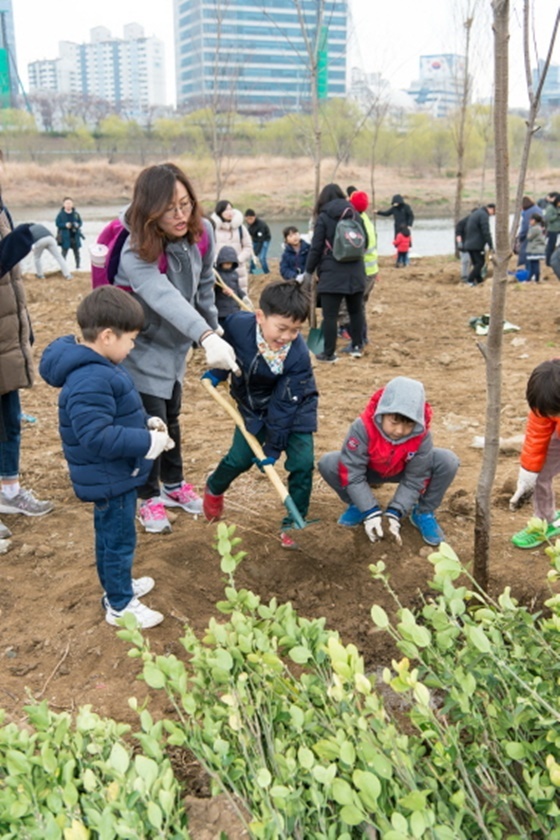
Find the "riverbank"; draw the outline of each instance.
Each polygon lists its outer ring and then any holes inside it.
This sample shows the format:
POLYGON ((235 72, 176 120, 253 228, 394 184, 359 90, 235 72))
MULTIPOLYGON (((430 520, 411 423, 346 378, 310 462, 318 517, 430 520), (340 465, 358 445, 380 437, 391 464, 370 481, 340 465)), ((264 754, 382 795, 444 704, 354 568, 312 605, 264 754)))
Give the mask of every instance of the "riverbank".
MULTIPOLYGON (((121 205, 130 200, 135 180, 142 167, 125 163, 112 164, 97 160, 78 164, 70 159, 47 165, 32 163, 7 162, 2 179, 2 191, 5 202, 12 209, 34 206, 59 207, 65 195, 71 195, 77 205, 121 205)), ((269 218, 308 217, 312 207, 314 175, 311 160, 305 157, 293 159, 273 156, 250 158, 237 158, 221 194, 243 210, 252 205, 260 214, 269 218)), ((322 184, 335 181, 343 187, 352 183, 375 195, 375 204, 378 209, 388 207, 393 193, 401 193, 412 205, 418 218, 452 217, 455 186, 454 173, 429 171, 420 173, 389 167, 378 167, 375 171, 375 191, 372 187, 370 168, 351 164, 336 168, 334 159, 324 159, 322 166, 322 184)), ((186 157, 175 160, 191 177, 198 195, 206 208, 211 208, 216 200, 215 179, 212 161, 186 157)), ((477 171, 466 174, 463 202, 465 209, 494 197, 493 171, 477 171)), ((526 192, 536 199, 560 185, 560 169, 529 172, 526 181, 526 192)), ((511 195, 515 194, 517 172, 510 173, 511 195)))

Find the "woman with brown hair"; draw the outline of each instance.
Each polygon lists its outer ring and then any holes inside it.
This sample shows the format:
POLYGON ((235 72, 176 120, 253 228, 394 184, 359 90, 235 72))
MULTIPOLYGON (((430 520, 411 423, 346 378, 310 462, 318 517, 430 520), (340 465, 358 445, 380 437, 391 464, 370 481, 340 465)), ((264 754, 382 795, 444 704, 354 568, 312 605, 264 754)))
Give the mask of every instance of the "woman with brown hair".
POLYGON ((131 204, 124 213, 123 222, 130 232, 121 253, 114 285, 129 289, 143 307, 145 319, 144 326, 124 364, 131 375, 149 415, 162 419, 175 446, 155 460, 147 483, 137 491, 140 501, 138 517, 147 532, 159 533, 171 531, 165 507, 179 507, 193 514, 202 513, 202 502, 192 486, 184 480, 179 421, 187 352, 196 342, 205 350, 208 367, 237 370, 233 348, 216 333, 218 325, 214 296, 214 280, 212 268, 215 248, 211 223, 204 218, 192 186, 186 175, 174 164, 166 163, 145 168, 137 178, 131 204))

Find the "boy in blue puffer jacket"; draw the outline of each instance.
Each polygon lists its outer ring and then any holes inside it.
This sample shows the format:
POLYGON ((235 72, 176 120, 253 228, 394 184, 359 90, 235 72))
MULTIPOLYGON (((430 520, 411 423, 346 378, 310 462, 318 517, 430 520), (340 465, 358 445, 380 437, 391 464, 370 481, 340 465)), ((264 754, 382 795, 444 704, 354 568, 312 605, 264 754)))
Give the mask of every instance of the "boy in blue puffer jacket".
MULTIPOLYGON (((274 463, 285 451, 288 476, 288 491, 302 517, 307 515, 311 493, 314 464, 313 434, 317 429, 318 394, 312 370, 309 349, 299 332, 308 315, 309 298, 297 281, 278 281, 267 285, 262 292, 256 313, 238 312, 229 316, 224 323, 224 338, 234 349, 240 375, 231 377, 231 392, 249 432, 256 436, 263 447, 268 463, 274 463)), ((220 519, 224 505, 224 493, 238 476, 250 469, 255 462, 253 453, 241 432, 236 428, 231 448, 208 478, 203 499, 204 514, 209 521, 220 519)), ((289 514, 282 522, 280 538, 282 547, 288 549, 299 548, 290 533, 293 523, 289 514)), ((228 371, 215 369, 203 374, 216 386, 228 377, 228 371)))
POLYGON ((40 374, 49 385, 62 388, 59 398, 59 420, 63 449, 76 495, 83 501, 94 503, 95 550, 97 570, 104 593, 103 599, 106 621, 113 626, 126 612, 134 615, 140 627, 149 628, 163 621, 162 614, 145 606, 139 599, 153 589, 154 581, 151 577, 132 578, 132 567, 136 543, 135 519, 137 494, 135 489, 146 480, 152 461, 173 444, 161 419, 147 415, 130 376, 121 364, 131 350, 144 319, 142 306, 127 293, 113 286, 101 286, 82 300, 76 313, 81 332, 81 341, 71 335, 58 338, 45 349, 40 364, 40 374))

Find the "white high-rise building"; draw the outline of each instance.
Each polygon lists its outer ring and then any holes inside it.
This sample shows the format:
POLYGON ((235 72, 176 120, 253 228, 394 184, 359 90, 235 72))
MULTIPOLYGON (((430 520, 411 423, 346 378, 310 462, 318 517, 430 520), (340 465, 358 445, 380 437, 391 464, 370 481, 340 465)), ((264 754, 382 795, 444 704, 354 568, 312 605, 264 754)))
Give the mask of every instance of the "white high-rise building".
POLYGON ((35 61, 28 66, 30 91, 48 90, 61 94, 69 94, 108 101, 118 111, 139 120, 154 107, 165 107, 166 100, 164 46, 162 41, 154 37, 145 37, 143 27, 136 23, 129 23, 123 29, 123 39, 113 38, 109 29, 103 26, 94 27, 90 32, 91 42, 82 44, 66 41, 59 42, 59 58, 52 60, 35 61))

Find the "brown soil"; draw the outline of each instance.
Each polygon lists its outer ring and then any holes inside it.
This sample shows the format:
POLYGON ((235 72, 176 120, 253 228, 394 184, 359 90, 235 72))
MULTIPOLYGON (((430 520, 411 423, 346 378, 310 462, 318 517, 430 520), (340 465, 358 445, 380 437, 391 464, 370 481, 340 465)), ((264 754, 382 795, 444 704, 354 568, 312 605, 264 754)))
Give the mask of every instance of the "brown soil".
MULTIPOLYGON (((23 410, 37 418, 36 424, 23 424, 22 481, 42 498, 53 499, 56 511, 44 518, 2 517, 14 532, 11 550, 0 558, 3 586, 0 592, 0 704, 12 720, 21 721, 28 697, 46 698, 55 710, 73 710, 89 702, 98 713, 135 722, 126 700, 147 695, 145 684, 136 680, 139 660, 127 658, 127 647, 104 621, 94 563, 91 507, 76 500, 69 482, 57 430, 57 393, 40 380, 32 390, 22 392, 23 410)), ((434 411, 433 431, 436 445, 453 448, 461 458, 461 468, 439 514, 449 542, 467 564, 472 561, 474 496, 481 464, 481 450, 471 447, 474 436, 483 434, 485 411, 485 374, 483 360, 468 318, 490 311, 490 281, 475 290, 459 284, 457 262, 425 258, 398 272, 387 259, 368 307, 370 343, 363 359, 343 358, 335 365, 316 366, 320 398, 316 456, 340 445, 349 424, 362 409, 371 392, 398 374, 422 379, 434 411)), ((404 546, 399 549, 388 541, 371 546, 361 528, 349 530, 336 525, 343 506, 317 476, 309 516, 320 521, 298 534, 299 553, 280 549, 279 525, 283 509, 269 482, 255 470, 238 480, 227 495, 227 522, 236 524, 248 556, 238 572, 238 582, 268 599, 290 600, 303 616, 326 616, 328 625, 359 646, 371 668, 389 661, 393 652, 388 640, 373 627, 368 613, 374 601, 393 609, 380 585, 369 578, 368 563, 383 558, 392 572, 392 582, 403 605, 415 604, 430 577, 429 550, 408 521, 402 527, 404 546)), ((154 575, 158 584, 146 603, 166 613, 164 624, 148 632, 153 651, 181 655, 180 636, 186 620, 200 633, 214 613, 224 585, 213 543, 215 527, 181 512, 173 515, 173 533, 162 537, 140 533, 135 572, 154 575)), ((558 354, 560 339, 556 317, 560 300, 560 284, 549 272, 547 282, 509 286, 506 317, 522 329, 504 336, 502 434, 505 439, 522 433, 526 411, 524 392, 527 375, 540 360, 558 354)), ((542 549, 524 552, 514 548, 508 538, 528 520, 529 508, 513 515, 506 505, 518 471, 517 453, 514 444, 500 455, 494 491, 490 578, 493 593, 508 585, 523 603, 541 602, 546 589, 547 560, 542 549)), ((186 476, 201 489, 207 473, 229 446, 232 424, 198 384, 204 357, 195 352, 185 386, 183 423, 186 476)), ((38 360, 45 345, 58 335, 74 331, 75 306, 89 288, 88 275, 67 283, 56 273, 42 282, 27 276, 29 306, 36 336, 35 355, 38 360)), ((219 837, 220 820, 193 806, 193 837, 219 837)), ((162 695, 151 691, 150 708, 156 714, 171 713, 162 695)), ((383 487, 378 495, 387 502, 390 490, 383 487)), ((263 282, 255 282, 254 299, 263 282)))

